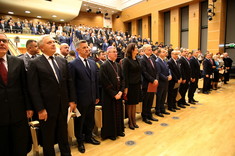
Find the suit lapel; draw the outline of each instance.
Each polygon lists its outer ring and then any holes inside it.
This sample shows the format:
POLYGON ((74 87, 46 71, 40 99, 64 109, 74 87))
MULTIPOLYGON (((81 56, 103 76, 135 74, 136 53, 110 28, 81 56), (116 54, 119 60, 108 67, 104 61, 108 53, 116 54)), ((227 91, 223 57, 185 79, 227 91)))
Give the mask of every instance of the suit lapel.
POLYGON ((45 65, 47 71, 52 75, 56 82, 58 82, 56 78, 53 70, 47 59, 43 54, 40 58, 40 62, 41 61, 43 65, 45 65))
MULTIPOLYGON (((90 77, 91 76, 89 72, 87 70, 84 64, 80 58, 78 56, 77 60, 78 58, 78 63, 80 64, 80 68, 81 66, 86 73, 87 73, 88 77, 90 77)), ((90 65, 90 62, 89 63, 90 65)))

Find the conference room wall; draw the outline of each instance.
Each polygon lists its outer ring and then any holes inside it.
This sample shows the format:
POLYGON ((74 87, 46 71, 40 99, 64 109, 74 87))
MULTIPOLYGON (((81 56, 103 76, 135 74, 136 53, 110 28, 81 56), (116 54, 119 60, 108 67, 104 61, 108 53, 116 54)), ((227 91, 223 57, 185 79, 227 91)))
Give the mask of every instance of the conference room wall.
MULTIPOLYGON (((150 37, 149 32, 149 27, 147 25, 149 22, 146 16, 151 16, 151 26, 152 30, 151 39, 155 42, 164 42, 164 19, 162 14, 167 11, 171 11, 170 36, 170 40, 174 47, 180 47, 180 26, 181 22, 180 15, 180 8, 185 6, 189 6, 189 33, 188 41, 189 49, 196 49, 200 47, 200 22, 201 18, 200 11, 200 4, 201 0, 163 0, 159 1, 153 0, 147 0, 149 1, 144 1, 133 6, 123 10, 118 19, 113 17, 113 29, 117 30, 127 31, 126 26, 125 26, 127 22, 132 22, 132 34, 138 30, 138 25, 134 25, 138 19, 142 18, 143 22, 142 29, 143 27, 142 36, 143 38, 150 37)), ((219 44, 223 44, 225 39, 225 34, 226 0, 218 0, 214 3, 215 5, 215 15, 212 21, 208 21, 208 33, 207 48, 211 53, 223 52, 223 48, 219 48, 219 44)), ((212 0, 208 0, 208 5, 212 4, 212 0)))
POLYGON ((75 25, 83 24, 90 27, 103 27, 103 14, 90 13, 84 12, 80 12, 79 15, 72 20, 71 19, 70 24, 75 25))

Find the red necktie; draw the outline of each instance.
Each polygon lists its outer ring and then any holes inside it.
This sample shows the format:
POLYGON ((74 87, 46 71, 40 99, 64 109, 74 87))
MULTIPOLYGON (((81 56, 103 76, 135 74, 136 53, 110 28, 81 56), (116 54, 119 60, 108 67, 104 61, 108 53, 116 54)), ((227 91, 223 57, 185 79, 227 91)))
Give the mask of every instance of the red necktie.
POLYGON ((5 60, 2 58, 0 58, 0 75, 5 85, 7 85, 7 78, 8 80, 7 75, 7 71, 5 66, 3 62, 5 60))

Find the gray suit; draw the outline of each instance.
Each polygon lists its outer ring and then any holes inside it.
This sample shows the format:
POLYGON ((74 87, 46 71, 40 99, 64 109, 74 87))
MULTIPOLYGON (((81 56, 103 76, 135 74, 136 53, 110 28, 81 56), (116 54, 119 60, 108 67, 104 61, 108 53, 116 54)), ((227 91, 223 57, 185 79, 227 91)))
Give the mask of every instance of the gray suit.
MULTIPOLYGON (((29 66, 29 60, 33 59, 26 53, 21 55, 20 55, 17 57, 23 59, 25 66, 26 70, 26 72, 29 66)), ((37 54, 36 53, 35 57, 41 56, 37 54)))

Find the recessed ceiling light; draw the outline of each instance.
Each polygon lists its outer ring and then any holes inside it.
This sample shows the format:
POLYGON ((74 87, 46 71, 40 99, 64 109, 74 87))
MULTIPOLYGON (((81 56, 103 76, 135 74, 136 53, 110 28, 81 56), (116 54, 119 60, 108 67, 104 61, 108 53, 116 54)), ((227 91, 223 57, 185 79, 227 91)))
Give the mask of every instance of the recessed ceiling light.
POLYGON ((60 19, 60 21, 64 21, 64 19, 60 19))
POLYGON ((58 17, 56 15, 52 15, 52 17, 58 17))
POLYGON ((84 4, 82 5, 86 6, 88 5, 84 4))
POLYGON ((30 14, 28 13, 32 13, 29 11, 25 11, 25 13, 30 14))
POLYGON ((8 14, 14 14, 14 12, 9 11, 8 14))
POLYGON ((43 18, 41 16, 37 16, 37 18, 43 18))

